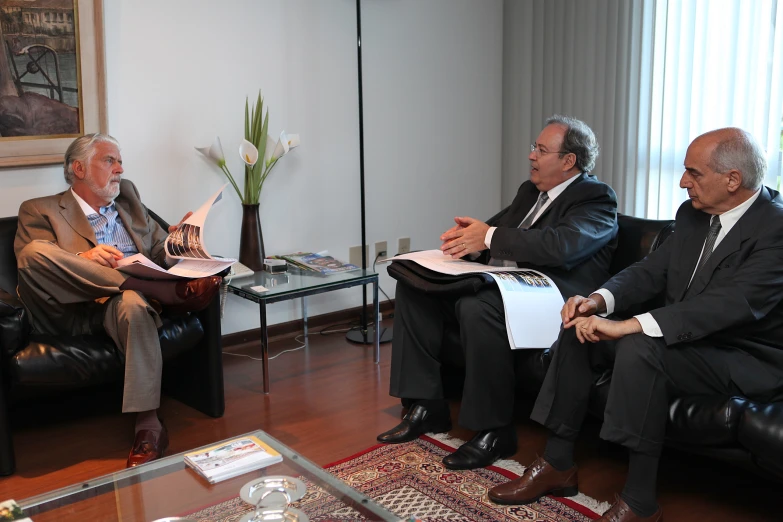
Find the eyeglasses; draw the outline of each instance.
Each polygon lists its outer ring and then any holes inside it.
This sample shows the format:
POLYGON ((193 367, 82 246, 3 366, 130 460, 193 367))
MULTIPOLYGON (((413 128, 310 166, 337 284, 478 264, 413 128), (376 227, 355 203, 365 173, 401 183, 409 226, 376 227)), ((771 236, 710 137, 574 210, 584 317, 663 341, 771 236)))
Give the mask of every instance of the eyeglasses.
POLYGON ((543 155, 553 153, 567 154, 570 152, 562 150, 552 151, 547 151, 541 150, 540 146, 535 143, 530 143, 530 151, 536 154, 536 157, 540 157, 543 155))

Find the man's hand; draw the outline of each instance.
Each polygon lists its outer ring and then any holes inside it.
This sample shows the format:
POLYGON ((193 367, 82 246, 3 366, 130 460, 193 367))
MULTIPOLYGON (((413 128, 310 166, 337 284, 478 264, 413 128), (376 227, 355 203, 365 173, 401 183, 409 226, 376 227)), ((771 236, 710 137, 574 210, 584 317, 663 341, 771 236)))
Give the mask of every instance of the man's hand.
POLYGON ((574 296, 568 299, 561 310, 561 318, 564 328, 569 328, 573 326, 575 318, 582 317, 588 317, 606 311, 606 305, 603 297, 599 294, 592 294, 587 298, 580 296, 574 296))
POLYGON ((172 225, 168 227, 168 232, 171 233, 175 231, 181 224, 193 214, 192 210, 186 214, 180 221, 177 225, 172 225))
POLYGON ((589 317, 578 317, 572 322, 578 339, 583 345, 586 342, 597 342, 601 340, 616 340, 633 333, 639 333, 643 331, 640 322, 635 318, 623 321, 614 321, 596 316, 589 317))
POLYGON ((96 262, 101 265, 113 268, 116 268, 118 259, 122 259, 124 255, 121 251, 114 247, 104 244, 100 244, 95 247, 87 251, 78 254, 79 256, 96 262))
POLYGON ((468 217, 455 217, 454 219, 457 224, 439 237, 443 243, 440 248, 445 255, 449 255, 454 259, 459 259, 471 253, 481 251, 487 249, 484 242, 487 231, 490 227, 484 222, 468 217))

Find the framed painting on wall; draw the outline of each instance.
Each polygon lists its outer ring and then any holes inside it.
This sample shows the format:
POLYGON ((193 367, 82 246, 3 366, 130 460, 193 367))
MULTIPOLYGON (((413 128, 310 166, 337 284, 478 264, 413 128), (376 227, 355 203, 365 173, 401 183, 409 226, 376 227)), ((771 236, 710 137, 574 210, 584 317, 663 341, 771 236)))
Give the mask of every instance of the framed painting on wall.
POLYGON ((66 149, 75 138, 84 134, 106 130, 106 101, 104 65, 102 0, 0 0, 0 167, 61 163, 66 149))

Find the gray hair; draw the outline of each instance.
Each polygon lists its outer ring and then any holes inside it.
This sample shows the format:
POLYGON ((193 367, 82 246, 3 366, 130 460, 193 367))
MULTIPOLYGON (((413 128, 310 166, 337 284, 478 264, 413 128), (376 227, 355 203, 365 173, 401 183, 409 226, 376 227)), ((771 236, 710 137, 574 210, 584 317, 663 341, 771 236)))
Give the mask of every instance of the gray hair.
POLYGON ((752 135, 746 131, 736 128, 725 128, 713 132, 724 134, 724 132, 729 135, 720 139, 712 152, 709 162, 710 169, 722 174, 735 169, 742 174, 742 187, 746 189, 755 190, 759 188, 763 182, 767 169, 767 163, 764 151, 752 135))
POLYGON ((548 126, 553 124, 562 126, 566 128, 566 132, 561 147, 561 157, 568 153, 573 153, 576 157, 576 166, 582 173, 588 173, 593 170, 600 151, 600 147, 592 130, 589 126, 580 120, 572 117, 556 114, 547 119, 545 124, 548 126))
POLYGON ((73 163, 78 160, 84 164, 90 161, 95 151, 95 144, 101 142, 106 142, 114 144, 119 148, 119 144, 117 140, 108 134, 96 133, 83 135, 77 138, 72 142, 65 153, 64 162, 64 176, 68 185, 73 185, 74 179, 73 163))

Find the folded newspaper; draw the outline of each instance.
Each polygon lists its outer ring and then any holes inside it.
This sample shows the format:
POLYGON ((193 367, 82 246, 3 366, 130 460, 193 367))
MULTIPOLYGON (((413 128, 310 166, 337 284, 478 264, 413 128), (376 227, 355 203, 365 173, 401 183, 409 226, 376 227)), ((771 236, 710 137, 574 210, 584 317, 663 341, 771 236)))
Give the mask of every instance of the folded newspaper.
POLYGON ((439 273, 454 275, 461 275, 473 273, 487 273, 496 281, 503 300, 507 333, 511 349, 526 349, 549 348, 557 339, 561 325, 560 312, 564 303, 561 293, 552 279, 540 272, 528 269, 490 266, 460 259, 453 259, 439 250, 429 250, 395 256, 392 260, 411 260, 424 267, 439 273))
POLYGON ((225 442, 207 449, 185 454, 185 463, 212 484, 283 461, 283 457, 276 451, 254 436, 245 436, 225 442))
POLYGON ((167 270, 161 267, 140 253, 119 260, 117 269, 132 276, 148 279, 173 279, 206 277, 220 272, 227 268, 238 260, 230 258, 214 258, 207 252, 204 241, 204 225, 208 213, 212 206, 222 199, 224 185, 174 231, 165 240, 164 247, 168 257, 178 262, 167 270))

